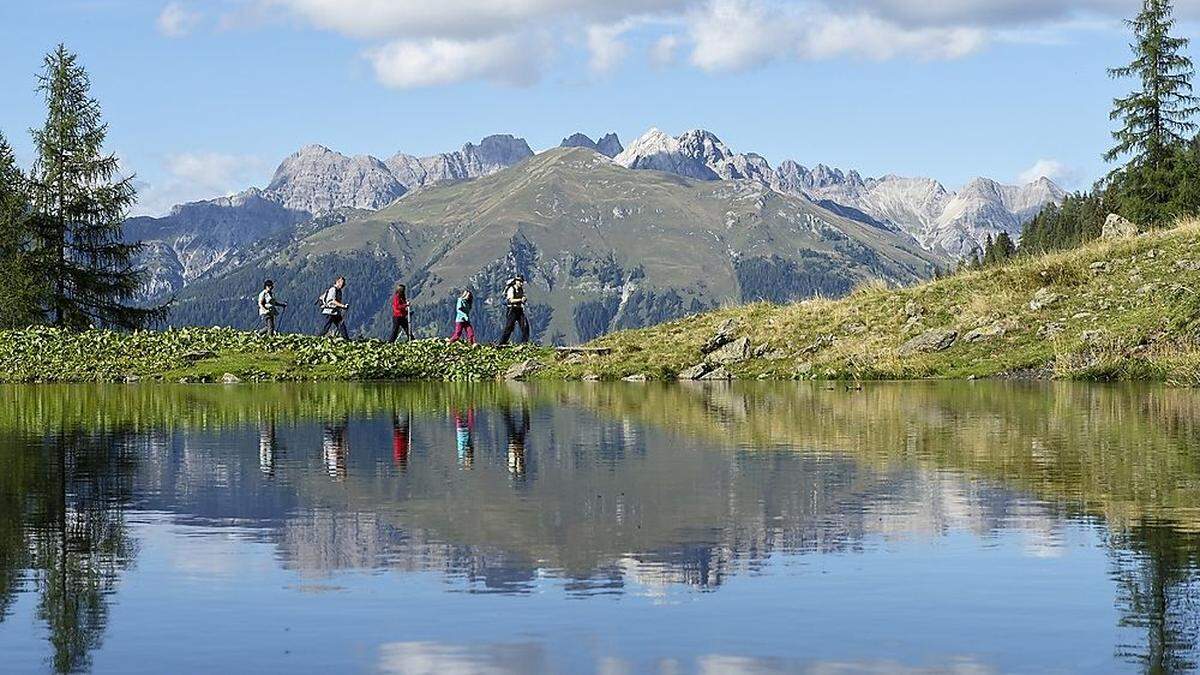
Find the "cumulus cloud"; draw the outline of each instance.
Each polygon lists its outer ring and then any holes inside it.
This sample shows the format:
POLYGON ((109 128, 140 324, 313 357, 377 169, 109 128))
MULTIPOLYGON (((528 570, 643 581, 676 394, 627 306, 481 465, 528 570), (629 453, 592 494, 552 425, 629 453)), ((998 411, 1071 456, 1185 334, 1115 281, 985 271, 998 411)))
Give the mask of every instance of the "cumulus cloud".
MULTIPOLYGON (((204 151, 179 153, 166 156, 160 167, 161 178, 147 180, 139 179, 136 184, 139 192, 138 202, 132 215, 162 215, 175 205, 197 200, 230 195, 245 189, 258 180, 265 167, 263 162, 257 157, 204 151)), ((123 166, 124 176, 132 173, 123 166)))
POLYGON ((1031 166, 1019 174, 1017 178, 1020 184, 1026 184, 1044 177, 1049 179, 1062 186, 1069 188, 1075 187, 1081 178, 1080 172, 1075 168, 1054 159, 1039 159, 1031 166))
POLYGON ((652 65, 660 68, 669 66, 675 63, 677 51, 681 41, 679 36, 674 34, 667 34, 658 38, 651 47, 649 53, 649 57, 652 65))
POLYGON ((980 49, 986 42, 985 31, 969 27, 905 27, 866 13, 840 14, 816 5, 786 6, 753 0, 713 0, 701 10, 692 14, 688 25, 692 43, 691 62, 701 69, 712 71, 739 70, 782 59, 825 59, 845 56, 878 60, 908 57, 925 60, 959 58, 980 49))
POLYGON ((397 87, 427 86, 471 80, 527 85, 554 65, 544 57, 583 45, 591 72, 608 74, 621 66, 633 54, 632 44, 645 45, 644 56, 657 67, 682 62, 676 55, 685 54, 687 64, 705 71, 736 71, 778 61, 847 58, 873 60, 941 60, 963 58, 997 42, 1027 41, 1053 45, 1062 34, 1086 26, 1108 25, 1136 10, 1137 0, 878 0, 440 0, 434 4, 425 0, 253 0, 243 5, 365 42, 364 52, 382 83, 397 87), (547 38, 534 48, 520 46, 531 34, 547 38))
POLYGON ((622 39, 622 35, 632 27, 632 22, 625 21, 612 25, 597 25, 589 26, 586 31, 586 38, 589 55, 589 66, 592 71, 600 74, 607 73, 616 68, 627 55, 628 47, 622 39))
POLYGON ((397 40, 369 52, 368 56, 379 80, 386 85, 397 88, 408 88, 457 83, 467 80, 479 79, 519 86, 531 85, 540 77, 544 51, 541 47, 541 39, 536 37, 500 36, 481 40, 457 40, 438 38, 419 40, 397 40))
POLYGON ((167 37, 177 38, 186 36, 198 25, 202 17, 199 12, 194 11, 180 2, 172 1, 165 5, 158 16, 156 22, 156 26, 159 33, 167 37))

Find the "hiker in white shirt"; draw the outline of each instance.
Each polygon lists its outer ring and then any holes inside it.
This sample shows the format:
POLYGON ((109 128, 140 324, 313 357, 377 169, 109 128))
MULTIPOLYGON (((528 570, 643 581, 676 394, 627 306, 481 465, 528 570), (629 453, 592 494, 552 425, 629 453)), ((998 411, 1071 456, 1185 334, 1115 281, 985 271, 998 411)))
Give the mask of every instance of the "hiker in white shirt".
POLYGON ((342 301, 342 292, 346 284, 345 276, 339 276, 334 283, 321 297, 318 301, 321 307, 321 311, 325 318, 324 324, 318 335, 325 336, 332 330, 335 334, 345 339, 349 338, 348 331, 344 323, 344 313, 350 306, 342 301))
POLYGON ((278 315, 278 309, 287 307, 286 303, 280 302, 274 297, 274 281, 266 279, 262 290, 257 297, 258 312, 263 325, 259 332, 269 337, 276 334, 276 319, 278 315))

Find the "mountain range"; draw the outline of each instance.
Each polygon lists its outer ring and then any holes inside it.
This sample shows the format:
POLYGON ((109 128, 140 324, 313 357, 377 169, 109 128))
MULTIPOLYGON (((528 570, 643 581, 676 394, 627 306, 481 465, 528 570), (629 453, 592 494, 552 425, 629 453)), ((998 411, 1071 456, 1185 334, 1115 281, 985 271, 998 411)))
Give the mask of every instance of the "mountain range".
MULTIPOLYGON (((224 305, 205 299, 201 293, 241 297, 255 290, 266 270, 304 286, 325 284, 334 267, 357 270, 376 284, 367 295, 383 297, 394 280, 409 279, 416 303, 449 303, 448 289, 472 285, 482 289, 522 265, 546 284, 546 313, 539 327, 548 339, 583 340, 612 328, 640 326, 725 302, 764 299, 784 301, 816 294, 838 295, 866 278, 907 284, 973 251, 988 236, 1003 231, 1013 236, 1045 204, 1061 200, 1063 192, 1046 178, 1018 188, 979 177, 955 193, 929 178, 866 177, 817 164, 812 170, 788 160, 773 169, 762 155, 735 153, 709 131, 691 131, 675 138, 653 128, 626 147, 611 132, 596 141, 579 132, 564 139, 559 148, 535 155, 523 138, 495 134, 451 152, 424 157, 397 153, 385 160, 365 155, 350 157, 319 145, 306 145, 281 163, 265 189, 252 188, 233 196, 181 205, 162 218, 136 217, 126 223, 127 237, 148 243, 141 261, 150 271, 149 298, 178 297, 172 323, 231 323, 224 305), (467 242, 488 244, 474 251, 476 262, 445 266, 467 242), (699 240, 711 255, 686 262, 699 240)), ((364 331, 383 319, 373 314, 358 316, 358 327, 364 331)))
POLYGON ((983 247, 987 237, 1005 232, 1016 241, 1023 226, 1047 204, 1062 202, 1066 192, 1045 177, 1023 186, 1004 185, 988 178, 975 178, 955 193, 932 178, 908 178, 892 175, 865 179, 856 171, 845 172, 818 163, 812 170, 788 159, 773 170, 765 158, 754 153, 742 154, 731 151, 722 141, 710 132, 695 129, 675 138, 653 128, 615 156, 614 162, 630 168, 667 171, 704 180, 749 180, 764 184, 782 193, 803 196, 849 217, 889 224, 911 235, 922 247, 952 262, 960 259, 983 247))
POLYGON ((664 172, 631 170, 588 148, 570 147, 545 151, 509 168, 473 180, 444 183, 416 190, 379 211, 345 211, 250 263, 189 284, 178 296, 173 319, 180 323, 252 325, 253 298, 263 277, 271 277, 302 318, 313 312, 310 302, 340 273, 349 278, 350 326, 357 332, 381 335, 388 320, 388 297, 395 282, 404 282, 414 303, 413 325, 420 334, 446 334, 456 295, 467 287, 478 295, 472 322, 483 339, 495 338, 503 316, 499 292, 509 274, 521 273, 528 279, 531 321, 539 341, 577 343, 615 329, 645 326, 728 303, 767 300, 782 302, 818 295, 838 296, 871 279, 903 285, 932 275, 937 261, 903 233, 838 216, 802 197, 782 194, 755 182, 697 180, 664 172), (245 308, 231 317, 230 308, 245 308))

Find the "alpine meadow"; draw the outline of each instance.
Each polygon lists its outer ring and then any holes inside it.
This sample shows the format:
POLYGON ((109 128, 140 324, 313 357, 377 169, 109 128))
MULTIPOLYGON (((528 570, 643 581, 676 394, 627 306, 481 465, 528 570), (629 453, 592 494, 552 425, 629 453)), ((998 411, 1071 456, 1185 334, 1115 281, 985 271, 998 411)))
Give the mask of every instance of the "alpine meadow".
POLYGON ((55 2, 0 2, 0 637, 3 673, 773 674, 798 673, 1200 673, 1200 98, 1194 89, 1200 3, 1165 0, 447 0, 123 0, 55 2))

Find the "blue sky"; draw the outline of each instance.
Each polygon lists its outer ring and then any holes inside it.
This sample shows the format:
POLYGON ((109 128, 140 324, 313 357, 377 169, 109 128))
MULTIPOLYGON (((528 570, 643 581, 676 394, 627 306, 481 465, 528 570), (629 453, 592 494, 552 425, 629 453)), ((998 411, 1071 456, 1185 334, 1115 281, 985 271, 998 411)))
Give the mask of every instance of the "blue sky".
MULTIPOLYGON (((43 54, 61 41, 81 56, 110 125, 109 146, 142 184, 141 212, 159 213, 172 204, 265 184, 278 161, 304 143, 321 143, 348 154, 426 154, 454 149, 492 132, 515 133, 540 150, 579 130, 594 136, 615 130, 626 143, 653 125, 671 133, 706 127, 737 151, 761 153, 774 164, 784 159, 858 169, 865 174, 931 175, 952 188, 979 174, 1011 182, 1044 172, 1070 188, 1084 187, 1106 170, 1099 157, 1109 142, 1108 103, 1131 85, 1107 79, 1104 68, 1128 60, 1127 36, 1119 20, 1137 10, 1137 0, 648 0, 221 0, 7 0, 0 4, 0 126, 25 163, 33 158, 27 131, 43 117, 34 79, 43 54)), ((1179 2, 1180 34, 1194 35, 1200 0, 1179 2)))

